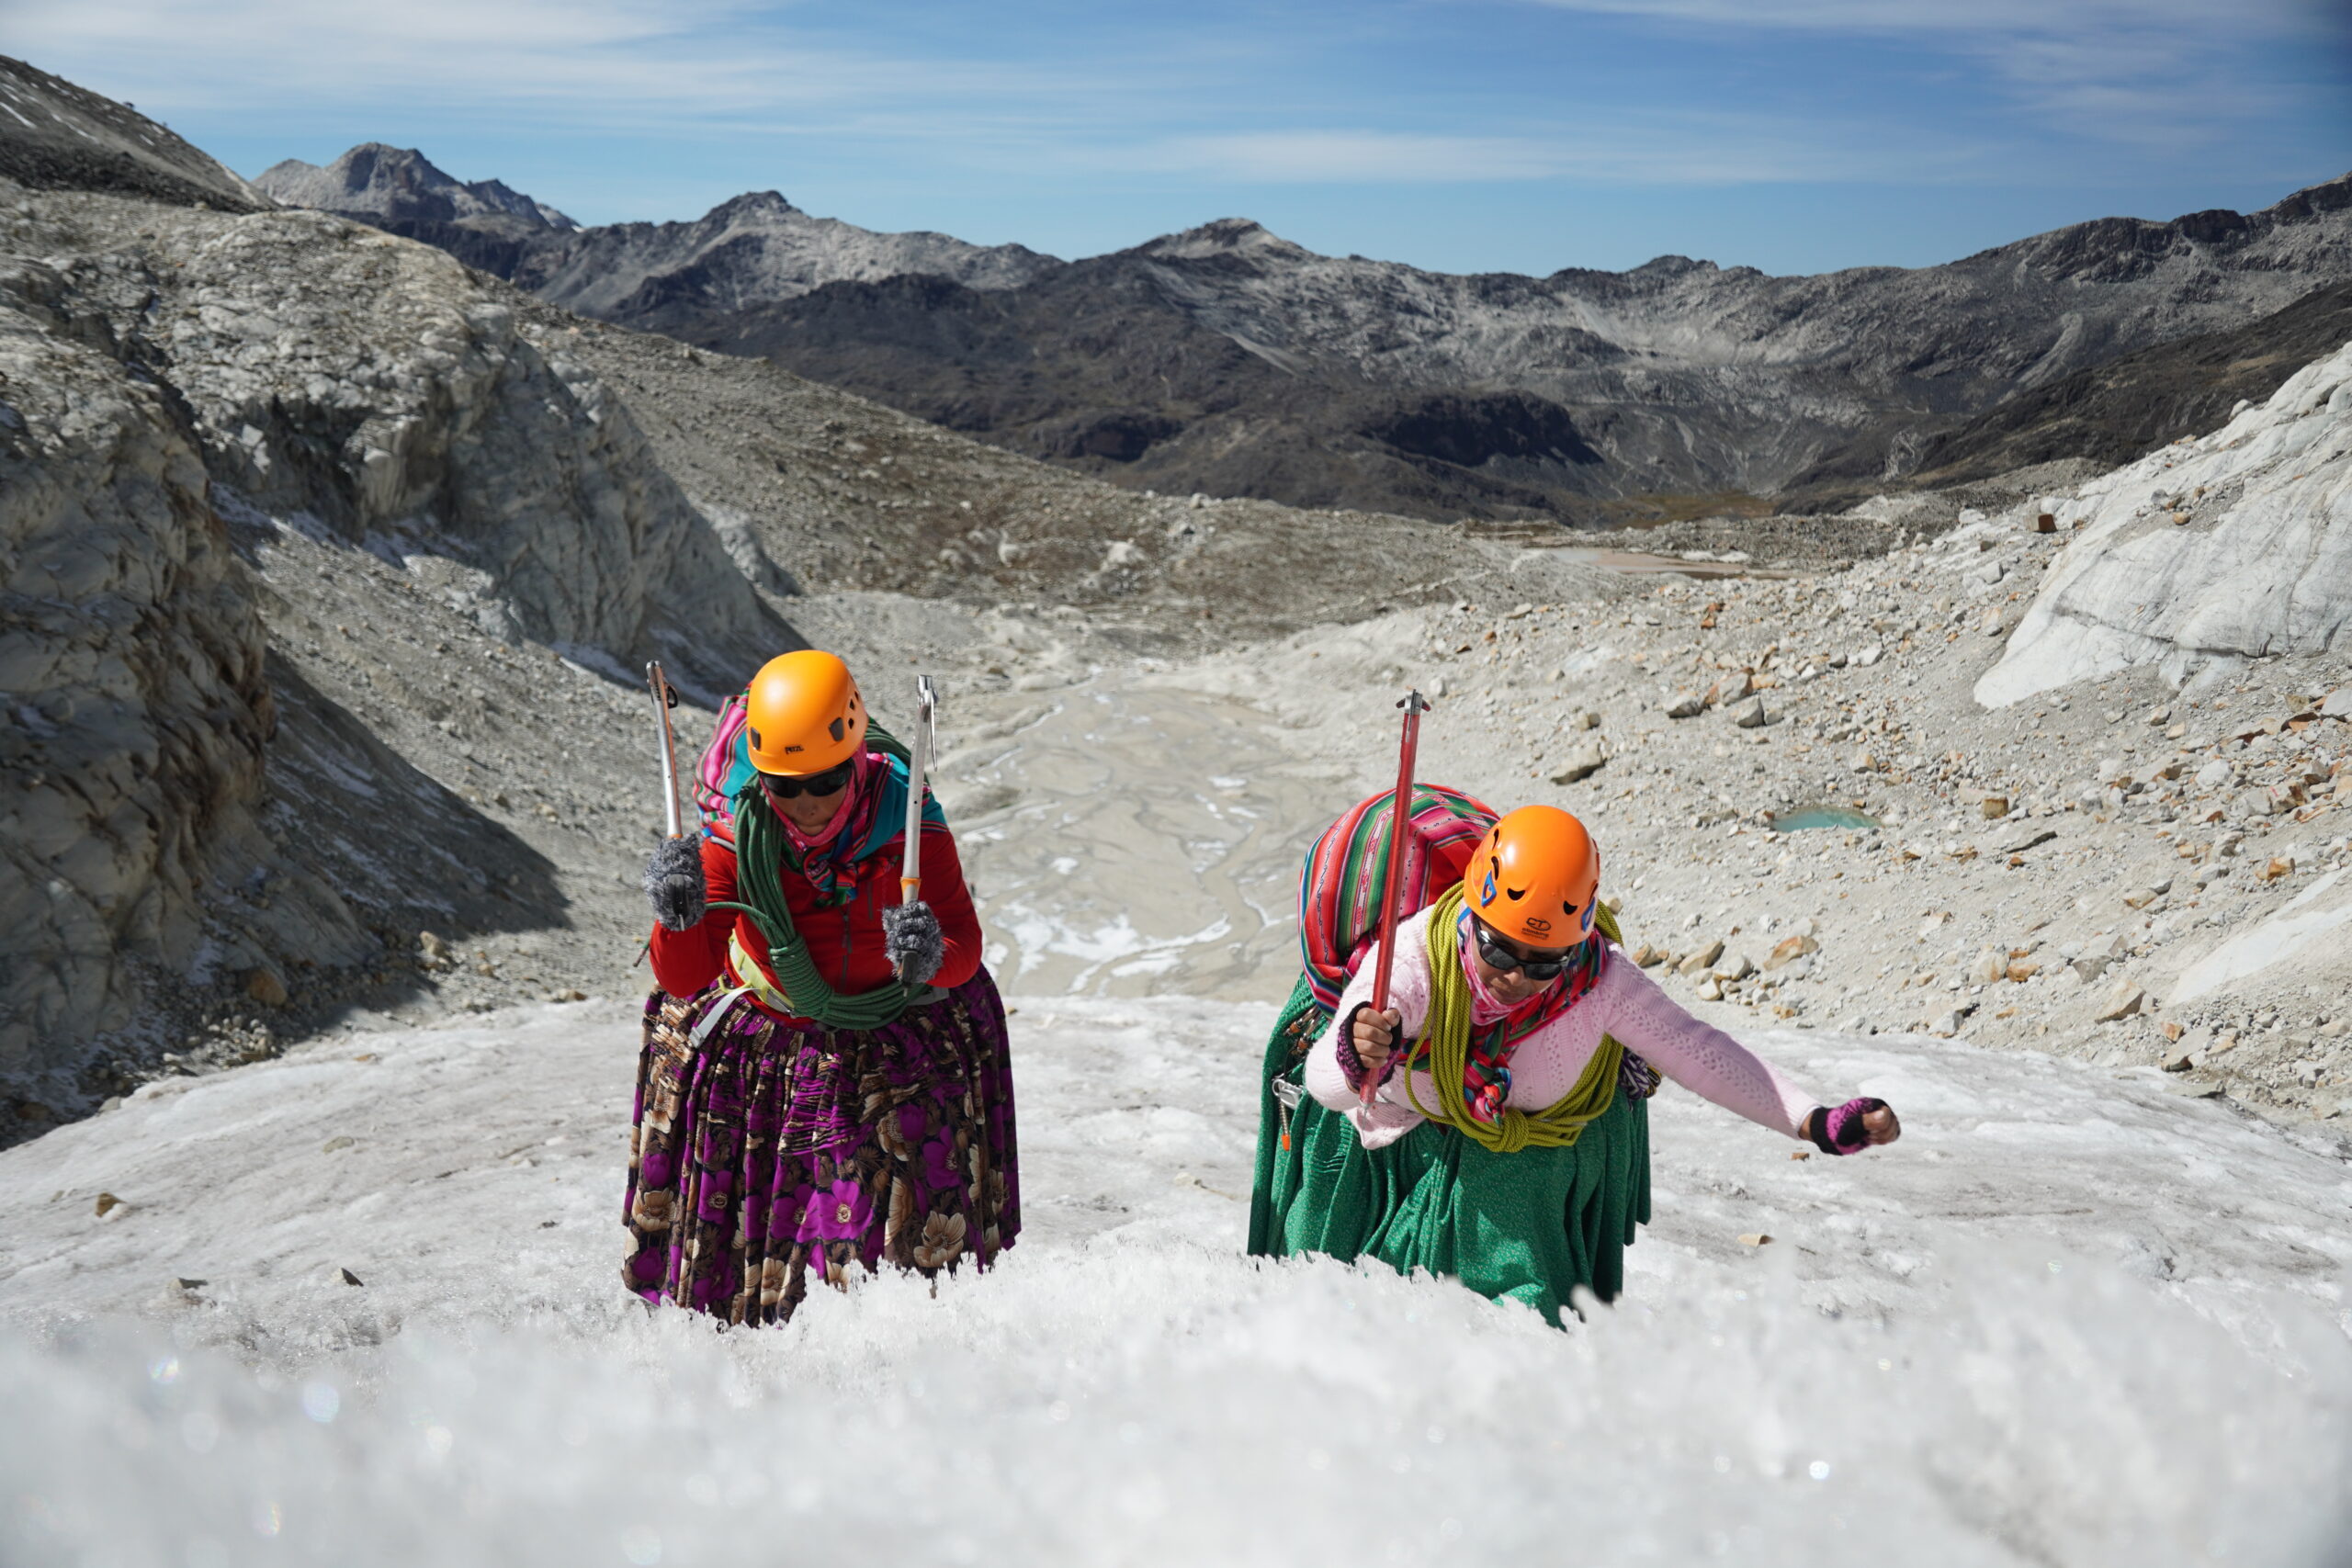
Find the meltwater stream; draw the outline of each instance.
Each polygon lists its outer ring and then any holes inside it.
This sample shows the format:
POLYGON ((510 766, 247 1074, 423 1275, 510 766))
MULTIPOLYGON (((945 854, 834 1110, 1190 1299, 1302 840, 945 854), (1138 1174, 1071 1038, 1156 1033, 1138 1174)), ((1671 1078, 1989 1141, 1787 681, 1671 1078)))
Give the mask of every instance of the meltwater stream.
POLYGON ((1131 996, 1170 994, 1280 1001, 1296 971, 1296 880, 1306 846, 1354 798, 1334 773, 1286 754, 1272 719, 1244 705, 1132 675, 1105 675, 1064 690, 1034 694, 959 735, 949 729, 935 784, 951 815, 988 936, 987 958, 1006 992, 1131 996))

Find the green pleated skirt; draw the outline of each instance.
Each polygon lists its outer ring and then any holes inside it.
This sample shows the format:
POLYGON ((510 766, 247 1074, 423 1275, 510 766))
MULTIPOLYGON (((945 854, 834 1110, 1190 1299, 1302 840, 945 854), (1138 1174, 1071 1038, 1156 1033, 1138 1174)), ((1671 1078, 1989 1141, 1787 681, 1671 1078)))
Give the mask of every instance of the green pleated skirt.
POLYGON ((1248 1249, 1254 1256, 1323 1254, 1345 1260, 1372 1257, 1404 1273, 1419 1269, 1453 1278, 1489 1299, 1522 1302, 1556 1326, 1577 1284, 1607 1302, 1623 1290, 1624 1251, 1651 1215, 1647 1101, 1623 1093, 1572 1146, 1497 1154, 1445 1127, 1425 1122, 1385 1148, 1366 1150, 1347 1118, 1302 1095, 1291 1109, 1276 1095, 1277 1081, 1298 1084, 1306 1050, 1329 1022, 1302 979, 1279 1019, 1265 1055, 1248 1249))

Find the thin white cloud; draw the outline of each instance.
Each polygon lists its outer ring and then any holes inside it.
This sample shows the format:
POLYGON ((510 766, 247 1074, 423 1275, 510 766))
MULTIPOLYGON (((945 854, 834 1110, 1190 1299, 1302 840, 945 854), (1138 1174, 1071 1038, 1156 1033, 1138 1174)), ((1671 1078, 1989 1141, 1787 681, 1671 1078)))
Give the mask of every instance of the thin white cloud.
POLYGON ((1560 172, 1555 150, 1544 142, 1515 138, 1422 135, 1370 130, 1301 129, 1170 138, 1131 154, 1150 168, 1272 183, 1391 181, 1410 182, 1505 181, 1548 177, 1560 172))
POLYGON ((1948 162, 1924 148, 1879 139, 1801 134, 1791 126, 1760 118, 1735 121, 1688 117, 1645 124, 1637 117, 1618 116, 1604 123, 1527 127, 1514 134, 1492 136, 1419 134, 1351 128, 1291 128, 1167 137, 1135 146, 1092 149, 1076 155, 1087 162, 1251 183, 1499 183, 1567 178, 1590 182, 1698 185, 1781 183, 1799 180, 1919 177, 1923 168, 1948 162))
POLYGON ((1529 0, 1545 8, 1722 29, 1809 34, 1850 40, 1874 39, 1943 51, 1984 80, 2038 127, 2094 140, 2151 147, 2183 148, 2225 136, 2239 118, 2276 107, 2215 68, 2252 49, 2301 39, 2319 46, 2344 39, 2346 13, 2336 0, 1529 0))
POLYGON ((2211 0, 1537 0, 1555 8, 1736 26, 1858 34, 1938 33, 1957 35, 2050 32, 2086 36, 2167 32, 2187 38, 2211 31, 2301 33, 2325 22, 2326 11, 2320 0, 2232 0, 2224 6, 2211 0))
POLYGON ((1121 167, 1242 183, 1483 183, 1560 178, 1699 184, 1879 176, 1920 168, 1918 151, 1897 171, 1880 137, 1831 126, 1613 112, 1577 125, 1487 121, 1430 130, 1263 123, 1213 39, 1190 62, 1012 67, 955 58, 901 58, 843 47, 778 24, 776 8, 734 0, 673 0, 661 7, 614 0, 420 0, 399 8, 250 0, 81 0, 17 18, 10 46, 70 75, 91 61, 87 82, 161 113, 238 113, 265 93, 275 107, 380 104, 450 117, 591 130, 922 143, 937 165, 991 169, 1121 167))
POLYGON ((1453 83, 1445 98, 1373 105, 1324 80, 1322 103, 1262 91, 1267 72, 1285 69, 1284 40, 1188 35, 1143 51, 1119 28, 1043 62, 976 59, 954 39, 893 38, 876 24, 761 0, 410 0, 398 6, 282 0, 14 0, 5 40, 10 51, 157 113, 234 120, 329 120, 361 130, 397 119, 550 132, 789 140, 805 148, 872 148, 919 163, 927 179, 985 172, 1133 170, 1159 176, 1257 184, 1464 184, 1567 180, 1690 186, 1975 178, 2007 166, 2053 130, 2142 147, 2185 148, 2267 107, 2252 84, 2195 79, 2199 51, 2224 48, 2229 36, 2312 24, 2308 0, 1530 0, 1530 4, 1725 31, 1740 28, 1921 39, 2007 95, 2018 124, 1815 110, 1727 115, 1696 85, 1686 102, 1626 104, 1598 94, 1574 119, 1453 83))
POLYGON ((406 0, 399 6, 303 4, 300 0, 77 0, 11 17, 8 46, 19 54, 103 84, 158 110, 232 109, 263 95, 279 105, 399 101, 440 108, 492 106, 579 124, 706 123, 730 116, 767 116, 938 97, 1019 99, 1059 85, 1046 74, 989 64, 848 51, 775 25, 772 7, 715 0, 668 0, 658 6, 603 0, 406 0))

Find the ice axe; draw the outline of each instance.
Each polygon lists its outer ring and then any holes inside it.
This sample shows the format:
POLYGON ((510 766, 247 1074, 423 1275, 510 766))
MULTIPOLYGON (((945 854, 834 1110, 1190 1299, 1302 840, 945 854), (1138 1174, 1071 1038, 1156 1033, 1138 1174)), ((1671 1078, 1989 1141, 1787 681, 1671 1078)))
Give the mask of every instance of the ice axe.
MULTIPOLYGON (((1404 834, 1410 810, 1420 716, 1430 706, 1416 688, 1395 705, 1403 710, 1398 775, 1389 814, 1385 868, 1383 882, 1379 950, 1374 964, 1370 1010, 1377 1013, 1387 1010, 1406 844, 1404 834)), ((1379 1079, 1368 1071, 1360 1091, 1361 1103, 1371 1106, 1379 1079)), ((1402 1039, 1392 1042, 1392 1051, 1402 1047, 1402 1039)))
MULTIPOLYGON (((674 840, 684 836, 684 818, 678 784, 673 732, 670 712, 680 701, 676 690, 668 682, 658 660, 646 665, 648 686, 654 701, 665 808, 665 839, 674 840)), ((642 964, 650 953, 651 939, 650 935, 631 968, 642 964)))
POLYGON ((935 688, 929 675, 918 676, 917 713, 910 751, 904 836, 904 853, 901 881, 901 903, 914 903, 920 896, 922 812, 925 781, 933 752, 936 701, 935 688))
POLYGON ((646 664, 648 684, 654 702, 664 799, 664 836, 670 840, 684 837, 684 829, 671 712, 679 703, 678 693, 667 681, 658 660, 646 664))

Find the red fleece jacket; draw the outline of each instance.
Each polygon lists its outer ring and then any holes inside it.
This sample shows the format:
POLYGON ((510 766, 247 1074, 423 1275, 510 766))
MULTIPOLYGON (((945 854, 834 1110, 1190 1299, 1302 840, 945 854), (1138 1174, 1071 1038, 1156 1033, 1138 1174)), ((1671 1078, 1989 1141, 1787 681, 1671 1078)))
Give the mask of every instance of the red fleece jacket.
MULTIPOLYGON (((881 910, 900 903, 901 835, 871 856, 846 868, 854 878, 855 896, 842 907, 820 908, 808 880, 787 870, 781 880, 795 926, 822 976, 838 992, 857 993, 879 987, 893 975, 884 946, 881 910)), ((651 963, 661 988, 675 997, 692 996, 725 974, 730 985, 742 981, 727 964, 730 931, 764 970, 767 963, 767 942, 749 916, 730 909, 714 909, 696 926, 677 933, 657 926, 652 932, 651 963)), ((972 977, 981 963, 981 933, 951 831, 943 826, 928 825, 924 830, 921 897, 931 905, 941 924, 945 953, 931 985, 951 988, 972 977)), ((739 901, 737 856, 731 847, 706 839, 701 849, 709 900, 739 901)))

